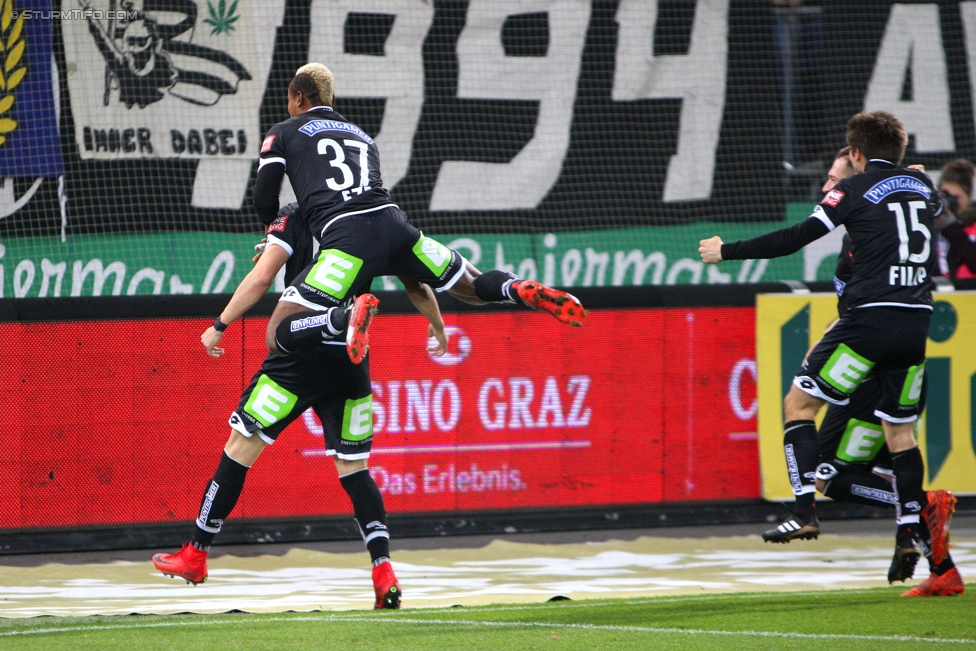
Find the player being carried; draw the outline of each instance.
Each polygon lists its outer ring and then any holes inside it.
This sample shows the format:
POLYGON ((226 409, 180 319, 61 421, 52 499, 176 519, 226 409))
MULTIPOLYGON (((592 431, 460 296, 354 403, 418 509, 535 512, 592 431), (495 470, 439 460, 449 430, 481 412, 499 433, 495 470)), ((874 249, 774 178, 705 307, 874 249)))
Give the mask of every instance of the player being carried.
POLYGON ((368 351, 368 323, 378 301, 367 293, 374 277, 385 275, 409 276, 441 292, 446 291, 467 303, 514 302, 552 314, 556 319, 576 327, 583 324, 587 312, 574 296, 495 269, 480 275, 459 253, 426 236, 407 222, 407 216, 391 199, 389 191, 382 186, 377 145, 372 138, 333 109, 333 76, 323 64, 309 63, 298 70, 288 89, 288 110, 291 118, 272 127, 261 146, 259 169, 253 192, 256 212, 263 223, 270 223, 276 212, 281 184, 286 172, 321 249, 317 260, 286 289, 268 327, 267 343, 270 350, 285 355, 345 331, 351 317, 349 352, 355 362, 368 351), (309 319, 309 312, 320 312, 321 318, 309 319))
POLYGON ((791 254, 844 223, 854 250, 852 277, 846 285, 842 318, 811 351, 785 399, 784 449, 796 503, 794 515, 780 526, 790 530, 791 539, 817 537, 819 530, 814 498, 819 452, 815 417, 825 402, 844 406, 871 371, 879 386, 880 398, 872 411, 881 421, 895 477, 897 531, 895 552, 889 577, 911 576, 923 541, 931 541, 932 550, 948 550, 949 500, 928 501, 923 488, 924 464, 914 436, 914 425, 924 406, 925 349, 932 306, 930 274, 934 263, 932 239, 935 219, 941 216, 945 207, 927 176, 920 171, 899 168, 908 140, 903 124, 889 112, 859 112, 847 124, 847 138, 854 175, 844 179, 828 192, 809 218, 793 227, 744 241, 725 243, 718 236, 700 242, 702 261, 715 264, 724 260, 774 258, 791 254))

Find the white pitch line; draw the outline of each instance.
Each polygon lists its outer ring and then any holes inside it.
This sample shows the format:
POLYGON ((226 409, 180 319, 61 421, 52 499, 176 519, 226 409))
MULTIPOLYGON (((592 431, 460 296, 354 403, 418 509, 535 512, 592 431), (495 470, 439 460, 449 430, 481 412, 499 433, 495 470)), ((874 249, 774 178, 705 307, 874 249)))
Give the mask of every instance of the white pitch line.
MULTIPOLYGON (((530 622, 481 621, 454 619, 408 619, 395 616, 383 617, 349 616, 299 616, 261 618, 259 622, 319 622, 404 624, 484 627, 493 628, 539 628, 629 632, 696 636, 765 637, 799 639, 929 643, 944 644, 973 644, 976 640, 893 635, 820 634, 766 631, 738 631, 607 625, 530 622)), ((240 618, 232 620, 206 620, 182 622, 165 622, 141 624, 51 628, 0 633, 0 637, 5 637, 80 632, 92 633, 103 630, 125 630, 195 626, 241 625, 240 618)))

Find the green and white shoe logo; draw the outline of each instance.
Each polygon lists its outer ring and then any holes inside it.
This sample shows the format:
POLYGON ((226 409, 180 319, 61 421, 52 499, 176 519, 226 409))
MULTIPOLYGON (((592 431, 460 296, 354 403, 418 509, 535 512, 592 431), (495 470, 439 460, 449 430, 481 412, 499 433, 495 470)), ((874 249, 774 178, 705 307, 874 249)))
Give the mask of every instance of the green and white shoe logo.
POLYGON ((820 372, 821 377, 839 391, 848 394, 853 393, 873 367, 875 363, 858 354, 845 344, 840 344, 820 372))
POLYGON ((450 249, 433 239, 421 235, 421 237, 412 249, 415 254, 435 275, 440 276, 446 269, 451 262, 452 256, 450 249))
POLYGON ((335 249, 329 249, 320 252, 318 260, 306 277, 305 282, 309 285, 318 289, 338 299, 343 299, 346 295, 354 282, 363 264, 363 260, 335 249))
POLYGON ((358 442, 369 438, 373 435, 372 402, 372 394, 357 400, 350 399, 345 401, 341 435, 341 439, 358 442))
POLYGON ((261 375, 243 410, 252 416, 265 427, 272 426, 290 413, 298 401, 298 397, 279 385, 266 375, 261 375))

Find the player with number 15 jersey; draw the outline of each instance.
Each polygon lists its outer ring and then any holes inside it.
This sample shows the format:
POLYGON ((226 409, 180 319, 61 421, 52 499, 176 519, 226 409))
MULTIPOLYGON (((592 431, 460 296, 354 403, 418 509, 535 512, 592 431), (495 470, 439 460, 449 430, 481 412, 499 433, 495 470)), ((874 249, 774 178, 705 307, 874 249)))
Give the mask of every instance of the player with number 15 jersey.
POLYGON ((931 310, 932 303, 930 275, 935 262, 934 247, 935 220, 944 210, 940 195, 932 186, 928 175, 916 170, 900 168, 885 160, 869 160, 863 173, 843 179, 824 198, 813 214, 830 231, 844 223, 856 248, 852 278, 844 289, 844 303, 847 309, 881 306, 931 310))

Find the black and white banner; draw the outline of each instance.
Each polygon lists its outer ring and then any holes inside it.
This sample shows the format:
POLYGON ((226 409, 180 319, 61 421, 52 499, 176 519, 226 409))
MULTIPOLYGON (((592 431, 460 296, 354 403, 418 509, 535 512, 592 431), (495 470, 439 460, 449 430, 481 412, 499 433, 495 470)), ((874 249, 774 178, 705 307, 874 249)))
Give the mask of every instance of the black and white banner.
MULTIPOLYGON (((908 158, 934 169, 956 155, 976 157, 972 88, 976 79, 976 2, 895 3, 890 0, 808 2, 792 10, 761 0, 144 0, 134 2, 62 0, 61 10, 79 13, 55 25, 55 57, 61 74, 61 126, 72 229, 79 233, 169 229, 244 231, 256 228, 249 200, 258 142, 269 126, 286 118, 286 87, 296 68, 308 61, 321 61, 335 72, 337 109, 376 138, 380 146, 385 183, 419 226, 442 232, 539 232, 678 224, 708 219, 745 222, 782 220, 786 201, 804 199, 818 183, 822 162, 843 144, 844 123, 856 110, 885 108, 902 117, 912 135, 908 158)), ((45 229, 61 222, 46 184, 32 202, 0 224, 1 232, 45 229)))

